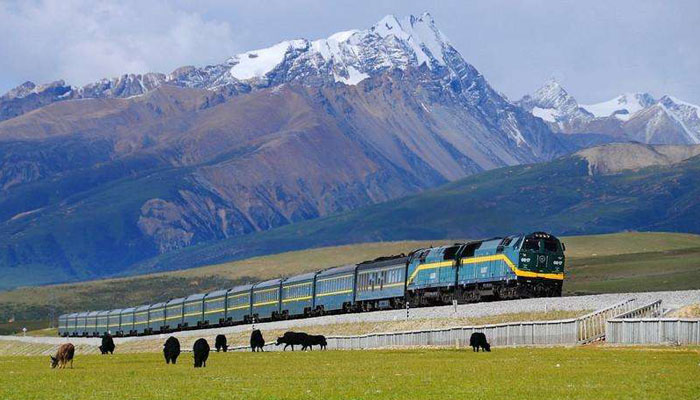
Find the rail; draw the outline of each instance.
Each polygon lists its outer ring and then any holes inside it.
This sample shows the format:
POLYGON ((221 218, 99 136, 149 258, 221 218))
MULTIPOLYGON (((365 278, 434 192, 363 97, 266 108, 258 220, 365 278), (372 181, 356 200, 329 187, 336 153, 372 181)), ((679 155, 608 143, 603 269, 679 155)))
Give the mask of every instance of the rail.
POLYGON ((607 320, 616 316, 630 311, 634 306, 636 299, 629 299, 603 309, 592 312, 577 319, 577 339, 578 343, 588 343, 605 337, 607 320))

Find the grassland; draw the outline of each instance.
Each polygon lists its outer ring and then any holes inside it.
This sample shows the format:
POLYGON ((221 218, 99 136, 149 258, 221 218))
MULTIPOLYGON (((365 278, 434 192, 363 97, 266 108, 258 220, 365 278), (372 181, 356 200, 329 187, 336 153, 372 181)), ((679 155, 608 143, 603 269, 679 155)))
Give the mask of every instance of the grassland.
POLYGON ((212 353, 206 368, 194 370, 191 354, 183 354, 177 365, 166 365, 159 354, 116 355, 112 356, 77 355, 74 369, 50 370, 47 357, 0 357, 0 399, 67 399, 76 400, 101 398, 146 399, 434 399, 442 398, 515 399, 547 398, 556 399, 695 399, 700 391, 698 349, 678 348, 646 349, 589 347, 584 348, 518 348, 496 349, 491 353, 474 353, 470 350, 408 350, 251 353, 212 353))
MULTIPOLYGON (((52 304, 56 305, 56 312, 92 309, 107 309, 149 303, 252 281, 290 275, 370 259, 383 255, 407 252, 415 248, 454 242, 456 240, 432 240, 373 243, 331 247, 283 253, 180 271, 62 285, 25 288, 0 293, 0 320, 5 321, 15 315, 17 323, 0 325, 0 333, 18 331, 30 322, 34 328, 46 327, 52 304)), ((603 235, 575 236, 562 238, 567 247, 567 276, 564 287, 565 294, 577 294, 694 289, 700 288, 700 235, 669 233, 630 233, 603 235)))

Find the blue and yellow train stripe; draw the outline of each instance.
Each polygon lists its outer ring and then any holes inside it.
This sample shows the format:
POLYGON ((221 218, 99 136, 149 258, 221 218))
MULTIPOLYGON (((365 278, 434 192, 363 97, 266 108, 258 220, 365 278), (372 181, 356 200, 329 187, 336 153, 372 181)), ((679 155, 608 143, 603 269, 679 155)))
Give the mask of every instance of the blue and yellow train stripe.
MULTIPOLYGON (((523 270, 518 268, 505 254, 495 254, 497 255, 492 255, 468 258, 461 258, 461 265, 477 264, 494 261, 503 261, 517 276, 521 277, 540 278, 560 280, 564 279, 564 273, 543 273, 523 270)), ((419 272, 432 269, 437 269, 447 267, 452 267, 456 264, 453 260, 440 262, 421 264, 415 269, 408 279, 407 284, 411 284, 419 272)))

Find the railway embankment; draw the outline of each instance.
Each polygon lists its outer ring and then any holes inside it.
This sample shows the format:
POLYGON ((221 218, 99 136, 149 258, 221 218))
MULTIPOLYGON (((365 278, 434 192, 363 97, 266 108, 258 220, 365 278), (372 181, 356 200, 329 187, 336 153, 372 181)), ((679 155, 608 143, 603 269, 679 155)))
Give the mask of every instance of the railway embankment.
MULTIPOLYGON (((608 294, 554 298, 540 298, 485 302, 452 306, 429 307, 334 315, 311 318, 257 323, 254 327, 262 330, 268 343, 273 342, 278 335, 287 330, 296 330, 331 336, 361 335, 418 330, 445 329, 455 327, 489 325, 517 322, 550 321, 576 318, 593 310, 600 310, 615 304, 633 299, 640 305, 661 299, 664 310, 673 310, 700 302, 700 290, 674 291, 608 294)), ((147 352, 160 351, 165 338, 172 335, 179 338, 184 349, 191 347, 191 342, 202 336, 212 341, 217 334, 226 334, 232 347, 246 345, 252 325, 233 326, 185 331, 137 337, 114 338, 119 352, 147 352)), ((68 338, 37 336, 0 336, 0 355, 43 355, 52 353, 62 343, 70 341, 76 345, 79 353, 96 353, 100 338, 68 338)))

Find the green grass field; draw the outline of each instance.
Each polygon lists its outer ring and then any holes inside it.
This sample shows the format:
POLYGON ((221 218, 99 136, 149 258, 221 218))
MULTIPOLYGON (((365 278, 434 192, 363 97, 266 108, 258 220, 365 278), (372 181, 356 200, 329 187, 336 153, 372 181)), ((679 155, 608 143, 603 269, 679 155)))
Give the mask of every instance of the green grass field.
POLYGON ((581 348, 518 348, 496 349, 490 353, 474 353, 470 350, 411 350, 239 353, 211 353, 207 368, 193 369, 191 354, 182 354, 177 365, 166 365, 159 354, 116 355, 112 356, 77 355, 74 370, 50 370, 47 357, 0 357, 0 398, 7 399, 157 399, 469 399, 691 399, 700 396, 700 351, 695 348, 627 348, 585 347, 581 348))
MULTIPOLYGON (((14 324, 0 324, 0 333, 16 332, 28 324, 35 329, 48 326, 50 304, 58 305, 56 313, 64 312, 115 308, 156 302, 200 292, 233 286, 241 283, 297 274, 342 264, 363 261, 383 255, 405 252, 421 247, 451 243, 457 240, 434 240, 372 243, 330 247, 283 253, 180 271, 62 285, 25 288, 0 293, 0 321, 4 322, 14 315, 17 320, 14 324)), ((617 234, 563 237, 566 247, 567 262, 564 294, 582 294, 693 289, 700 289, 700 235, 669 233, 621 233, 617 234)))

